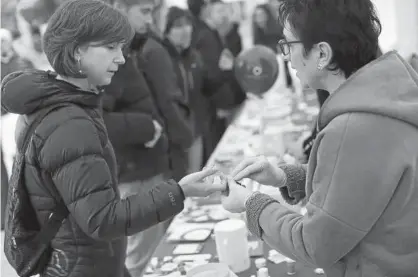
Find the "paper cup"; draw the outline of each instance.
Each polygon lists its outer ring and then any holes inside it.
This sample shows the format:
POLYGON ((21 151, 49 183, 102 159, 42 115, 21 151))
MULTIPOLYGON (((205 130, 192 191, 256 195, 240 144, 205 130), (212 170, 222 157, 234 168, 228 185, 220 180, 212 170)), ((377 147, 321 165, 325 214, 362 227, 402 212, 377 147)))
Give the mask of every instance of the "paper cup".
POLYGON ((219 262, 228 265, 233 272, 237 273, 242 272, 246 270, 250 267, 250 262, 248 240, 248 231, 245 223, 243 220, 235 219, 229 219, 216 224, 214 230, 216 246, 217 253, 219 258, 219 262))

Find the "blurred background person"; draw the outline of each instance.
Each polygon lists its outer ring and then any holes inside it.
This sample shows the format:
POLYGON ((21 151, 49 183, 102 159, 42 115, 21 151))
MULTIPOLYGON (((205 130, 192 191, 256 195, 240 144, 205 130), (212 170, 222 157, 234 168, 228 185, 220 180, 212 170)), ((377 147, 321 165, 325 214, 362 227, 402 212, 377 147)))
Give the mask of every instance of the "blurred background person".
POLYGON ((206 112, 208 101, 202 97, 200 89, 195 82, 193 74, 193 70, 197 70, 198 62, 194 56, 190 48, 193 28, 192 30, 191 18, 189 14, 177 7, 171 7, 167 13, 166 22, 166 26, 164 30, 164 39, 163 44, 167 50, 171 57, 176 75, 177 84, 184 96, 184 100, 188 107, 189 111, 186 117, 191 128, 193 137, 193 144, 188 150, 188 171, 191 172, 202 169, 203 151, 202 132, 201 128, 207 122, 203 122, 202 117, 197 116, 206 112))
MULTIPOLYGON (((127 63, 116 76, 110 87, 105 88, 108 100, 104 107, 106 123, 112 131, 116 150, 119 155, 119 163, 122 177, 120 187, 124 194, 149 190, 168 178, 179 180, 188 173, 188 152, 193 140, 191 128, 191 124, 188 120, 189 109, 187 99, 177 83, 177 77, 170 56, 164 47, 162 37, 157 33, 153 18, 154 1, 150 0, 118 0, 112 3, 126 15, 135 32, 134 37, 127 50, 126 55, 127 63), (127 138, 120 138, 120 128, 124 128, 127 138), (117 116, 126 123, 119 124, 116 120, 117 116), (137 126, 136 132, 130 131, 137 126)), ((128 243, 126 264, 131 276, 142 276, 144 270, 155 249, 166 231, 170 222, 167 221, 128 238, 128 243)))
POLYGON ((166 20, 165 35, 165 44, 176 67, 177 78, 179 86, 187 93, 191 112, 189 117, 193 127, 194 142, 189 151, 189 172, 200 170, 203 164, 203 140, 210 136, 212 118, 216 118, 216 108, 213 102, 212 93, 216 91, 216 84, 212 83, 208 78, 207 69, 200 54, 191 44, 193 29, 191 12, 175 7, 171 7, 168 11, 166 20))
POLYGON ((167 134, 169 142, 170 168, 172 177, 177 181, 188 172, 188 150, 191 146, 193 141, 190 122, 187 121, 188 113, 190 112, 185 94, 178 85, 173 63, 168 53, 163 44, 163 39, 153 31, 155 28, 153 18, 154 0, 117 0, 116 2, 122 10, 124 10, 135 31, 135 35, 132 44, 132 48, 136 54, 138 68, 142 71, 153 96, 160 115, 164 122, 163 127, 167 134))
MULTIPOLYGON (((145 194, 154 189, 170 177, 170 170, 169 143, 164 122, 156 104, 155 99, 145 79, 143 71, 138 66, 138 45, 131 43, 124 51, 125 62, 114 76, 110 85, 103 88, 104 92, 103 104, 104 120, 117 158, 119 177, 119 183, 118 188, 123 198, 133 194, 145 194)), ((126 264, 131 276, 141 276, 152 254, 165 233, 170 221, 166 221, 153 226, 142 232, 128 236, 126 264)))
POLYGON ((218 111, 221 110, 220 114, 211 120, 209 136, 203 138, 204 146, 204 163, 208 159, 227 128, 228 121, 224 116, 230 114, 223 111, 230 111, 239 106, 246 98, 245 92, 240 87, 235 78, 233 70, 234 60, 234 56, 230 50, 226 47, 223 39, 217 30, 225 22, 227 15, 222 2, 210 3, 209 1, 197 0, 187 0, 188 8, 192 14, 192 19, 193 29, 191 47, 197 50, 200 54, 207 71, 207 77, 213 85, 212 100, 218 111))
MULTIPOLYGON (((252 29, 253 45, 263 45, 269 48, 277 54, 281 54, 278 45, 279 40, 283 38, 283 29, 274 10, 275 7, 268 4, 260 4, 262 5, 257 5, 253 13, 252 20, 252 29)), ((286 75, 286 87, 293 88, 293 83, 292 78, 289 71, 289 62, 285 60, 283 69, 286 75)))
POLYGON ((242 40, 239 29, 240 29, 240 24, 233 16, 232 6, 225 3, 220 0, 211 0, 212 11, 210 15, 212 17, 219 17, 218 22, 216 28, 225 46, 232 54, 235 58, 242 50, 242 40), (220 10, 215 10, 218 8, 220 10))
POLYGON ((12 34, 13 39, 19 38, 20 34, 16 18, 16 12, 17 8, 18 0, 8 0, 6 1, 1 1, 1 28, 9 30, 12 34))
POLYGON ((28 60, 19 56, 14 49, 13 44, 13 37, 11 31, 7 29, 0 29, 1 49, 1 80, 7 75, 12 72, 20 70, 29 69, 33 68, 33 64, 28 60))
POLYGON ((39 69, 50 70, 52 69, 49 64, 45 55, 42 49, 42 35, 45 30, 47 21, 57 7, 59 5, 51 0, 42 1, 38 0, 23 0, 18 2, 15 15, 19 31, 21 35, 18 40, 16 40, 14 44, 16 52, 21 56, 31 61, 34 66, 39 69))

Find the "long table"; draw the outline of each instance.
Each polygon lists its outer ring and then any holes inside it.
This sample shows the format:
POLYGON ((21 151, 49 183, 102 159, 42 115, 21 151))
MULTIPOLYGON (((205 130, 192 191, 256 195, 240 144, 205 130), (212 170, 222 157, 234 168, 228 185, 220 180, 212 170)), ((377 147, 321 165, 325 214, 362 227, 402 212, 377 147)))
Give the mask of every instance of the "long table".
MULTIPOLYGON (((291 113, 286 117, 287 123, 281 119, 280 124, 286 125, 287 135, 285 140, 281 139, 278 143, 286 144, 285 147, 276 145, 278 149, 286 150, 280 156, 286 163, 297 162, 301 157, 296 149, 300 148, 301 141, 311 129, 310 125, 318 111, 314 101, 315 95, 309 94, 303 99, 295 99, 291 93, 272 91, 262 99, 255 98, 246 101, 239 110, 207 163, 208 166, 214 166, 226 174, 241 160, 245 157, 260 154, 269 154, 273 156, 277 153, 270 153, 262 134, 263 125, 270 124, 274 126, 274 122, 264 122, 268 116, 263 115, 263 111, 291 107, 291 113)), ((198 244, 199 249, 193 265, 219 261, 216 252, 215 240, 213 234, 204 239, 193 237, 189 231, 198 229, 212 231, 215 223, 231 217, 238 217, 242 219, 242 215, 230 214, 222 209, 220 203, 220 194, 204 199, 187 199, 184 211, 174 218, 165 236, 157 248, 147 270, 146 276, 167 276, 172 277, 181 276, 181 270, 179 266, 185 257, 184 255, 179 256, 172 253, 179 244, 198 244), (191 235, 186 238, 187 234, 191 235)), ((253 255, 250 269, 236 274, 240 277, 249 277, 256 274, 255 260, 261 257, 267 258, 266 265, 269 270, 270 277, 277 276, 288 276, 288 263, 282 259, 277 264, 267 259, 272 249, 263 242, 250 235, 248 241, 262 247, 262 252, 253 255)), ((304 277, 318 276, 314 268, 296 262, 293 276, 304 277)), ((279 190, 252 183, 254 190, 259 190, 279 199, 283 204, 279 190)), ((286 205, 297 212, 303 212, 303 207, 286 205)))

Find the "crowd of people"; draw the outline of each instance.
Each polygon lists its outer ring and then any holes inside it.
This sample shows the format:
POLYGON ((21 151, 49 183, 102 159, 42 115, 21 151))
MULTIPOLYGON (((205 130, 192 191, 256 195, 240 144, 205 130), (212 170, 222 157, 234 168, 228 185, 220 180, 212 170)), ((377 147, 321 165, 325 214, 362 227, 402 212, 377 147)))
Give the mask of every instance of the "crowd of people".
MULTIPOLYGON (((262 156, 242 161, 229 176, 219 175, 215 168, 202 168, 227 128, 229 114, 247 98, 233 74, 234 58, 243 50, 237 23, 231 22, 222 0, 188 0, 188 9, 169 7, 162 30, 155 20, 155 0, 51 0, 24 7, 17 12, 40 37, 42 49, 33 49, 46 59, 51 70, 43 70, 36 59, 21 56, 12 46, 16 35, 14 30, 2 29, 2 113, 20 114, 16 127, 17 154, 26 144, 26 135, 33 125, 38 124, 23 155, 25 188, 38 222, 47 222, 61 202, 68 213, 50 243, 49 259, 35 269, 43 276, 141 276, 158 243, 165 233, 172 217, 181 212, 187 197, 205 197, 215 192, 223 192, 222 205, 231 212, 246 212, 249 230, 289 257, 324 269, 328 276, 413 276, 418 269, 417 186, 417 110, 418 74, 394 51, 380 56, 378 42, 381 25, 370 0, 336 1, 273 0, 268 4, 257 6, 253 18, 253 43, 266 45, 277 54, 282 54, 295 70, 302 84, 325 94, 314 135, 309 142, 309 161, 307 165, 276 165, 262 156), (253 192, 237 183, 245 177, 279 188, 285 200, 293 205, 307 199, 307 214, 303 216, 286 208, 268 195, 253 192), (49 2, 47 15, 35 16, 44 4, 49 2)), ((2 204, 6 196, 17 197, 14 190, 8 193, 2 176, 2 204)), ((287 86, 292 87, 293 80, 285 70, 287 86)), ((12 216, 6 212, 2 206, 2 219, 12 216)))

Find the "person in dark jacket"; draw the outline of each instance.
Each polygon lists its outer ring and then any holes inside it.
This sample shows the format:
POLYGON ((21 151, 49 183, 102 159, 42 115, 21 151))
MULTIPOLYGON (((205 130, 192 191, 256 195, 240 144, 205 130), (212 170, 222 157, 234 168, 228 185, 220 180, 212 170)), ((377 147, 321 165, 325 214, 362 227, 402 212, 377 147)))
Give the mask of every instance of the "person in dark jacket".
POLYGON ((190 114, 189 119, 193 127, 194 142, 192 146, 189 150, 189 172, 200 170, 203 160, 203 142, 206 137, 210 136, 210 123, 216 116, 216 108, 211 97, 213 92, 216 91, 216 84, 211 83, 207 76, 209 75, 201 57, 200 53, 191 47, 191 39, 193 30, 191 14, 186 10, 181 9, 177 7, 171 7, 168 11, 166 18, 166 26, 164 32, 165 37, 164 44, 170 55, 175 66, 177 79, 178 84, 187 98, 190 109, 190 114))
POLYGON ((199 124, 206 124, 200 119, 195 118, 199 109, 205 110, 206 107, 196 106, 197 102, 202 102, 201 91, 195 91, 193 76, 192 65, 197 66, 195 62, 188 52, 190 47, 192 30, 190 19, 183 10, 176 7, 171 7, 168 12, 166 18, 166 27, 164 31, 164 37, 163 45, 171 57, 177 82, 177 86, 181 89, 184 101, 189 109, 187 116, 188 123, 192 127, 193 143, 189 150, 188 148, 184 157, 188 159, 187 163, 189 166, 187 170, 193 172, 201 168, 203 150, 202 135, 199 124))
MULTIPOLYGON (((278 44, 279 40, 283 38, 283 28, 280 23, 274 11, 272 6, 268 4, 263 4, 256 6, 253 15, 252 21, 253 44, 256 45, 263 45, 268 47, 277 54, 282 54, 279 51, 278 44)), ((292 87, 293 81, 289 71, 288 61, 284 61, 284 68, 286 76, 286 83, 287 87, 292 87)))
MULTIPOLYGON (((119 173, 119 183, 118 188, 123 199, 135 193, 142 194, 157 187, 165 180, 169 173, 168 139, 162 127, 163 122, 157 110, 155 103, 142 72, 137 68, 135 54, 128 48, 125 58, 126 62, 120 68, 112 80, 111 84, 105 87, 103 101, 104 119, 109 135, 110 140, 115 150, 119 173)), ((127 237, 127 254, 125 263, 131 276, 141 276, 150 258, 169 225, 169 221, 155 225, 142 232, 127 237)))
POLYGON ((163 121, 163 127, 167 134, 169 142, 170 168, 172 176, 175 180, 179 180, 187 171, 188 167, 187 152, 193 141, 191 126, 187 120, 189 109, 185 96, 177 83, 176 75, 174 71, 174 66, 168 53, 162 44, 162 38, 151 31, 155 28, 153 18, 154 0, 116 0, 117 7, 125 12, 136 32, 133 41, 133 52, 136 53, 138 66, 143 72, 148 85, 155 100, 156 105, 163 121))
MULTIPOLYGON (((223 3, 207 3, 203 0, 188 0, 188 6, 192 16, 193 29, 191 47, 199 52, 207 69, 207 77, 213 85, 212 94, 212 100, 217 109, 230 110, 236 107, 246 99, 246 94, 240 87, 234 75, 233 68, 234 57, 231 51, 227 50, 223 40, 218 32, 216 27, 224 22, 223 15, 216 14, 223 10, 223 3)), ((204 161, 206 161, 212 153, 227 127, 227 121, 223 118, 214 118, 210 124, 210 136, 204 139, 204 161)))
POLYGON ((188 168, 187 151, 191 147, 193 140, 192 127, 187 118, 190 112, 190 108, 188 105, 186 96, 178 85, 174 67, 169 54, 163 45, 161 39, 148 33, 148 37, 139 56, 138 63, 140 68, 142 68, 151 90, 157 100, 156 102, 159 107, 160 112, 165 122, 164 126, 166 127, 169 140, 170 166, 173 178, 177 180, 186 174, 188 168))
POLYGON ((283 29, 279 22, 275 17, 274 13, 271 7, 267 4, 260 4, 262 5, 257 5, 253 12, 252 21, 253 45, 263 45, 268 47, 276 53, 278 53, 278 41, 283 38, 283 29))
POLYGON ((12 45, 13 43, 13 39, 11 31, 6 29, 0 29, 1 51, 1 80, 7 75, 15 71, 27 69, 32 69, 33 65, 30 61, 18 56, 14 50, 12 45))
POLYGON ((154 189, 143 195, 135 194, 121 200, 117 187, 117 172, 115 156, 101 115, 100 104, 101 97, 96 87, 109 84, 114 74, 124 62, 122 47, 134 34, 127 19, 118 11, 98 0, 69 0, 58 8, 50 19, 44 37, 44 50, 55 72, 33 71, 13 73, 5 77, 1 90, 2 106, 7 112, 20 114, 16 129, 16 144, 21 149, 25 133, 40 111, 58 104, 67 106, 58 108, 49 113, 36 128, 26 155, 26 164, 24 174, 30 199, 41 225, 54 209, 55 201, 43 185, 48 182, 55 186, 70 213, 51 242, 52 250, 50 261, 41 276, 96 277, 123 277, 125 254, 125 236, 132 235, 173 216, 182 210, 185 197, 194 196, 206 196, 217 190, 225 189, 225 184, 211 185, 202 181, 215 170, 207 170, 186 176, 178 183, 172 180, 162 182, 154 189), (64 28, 67 32, 58 32, 64 28))
POLYGON ((168 143, 167 136, 162 126, 163 122, 159 114, 153 97, 147 84, 142 72, 137 68, 135 55, 129 51, 125 56, 125 64, 121 66, 114 76, 110 85, 103 87, 104 94, 102 99, 103 115, 110 139, 115 150, 118 165, 119 181, 125 183, 155 178, 157 176, 161 176, 161 181, 169 172, 168 143))
POLYGON ((229 23, 230 27, 229 30, 224 37, 225 44, 228 49, 230 50, 234 57, 238 56, 242 50, 242 41, 241 36, 239 31, 240 25, 235 22, 231 22, 233 23, 229 23))

